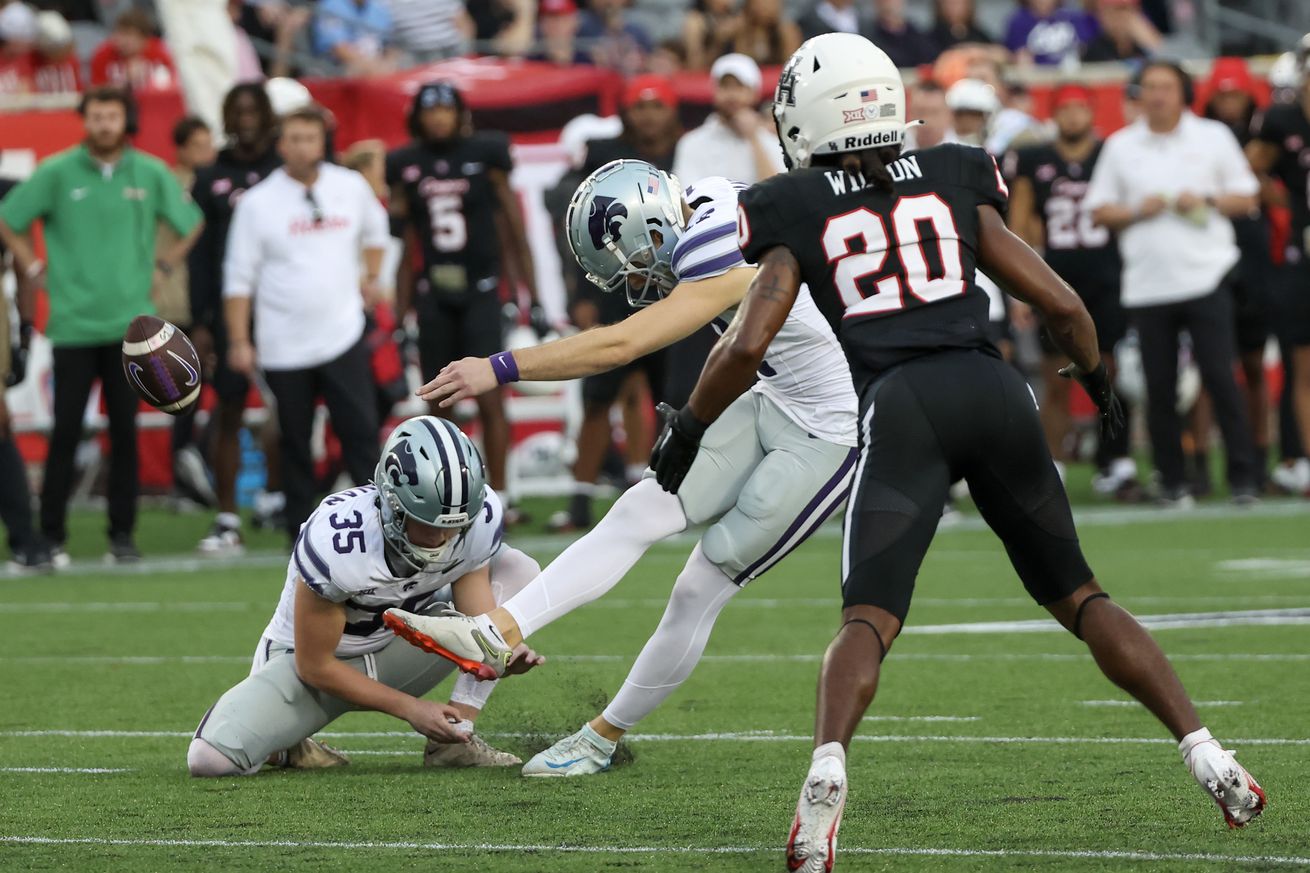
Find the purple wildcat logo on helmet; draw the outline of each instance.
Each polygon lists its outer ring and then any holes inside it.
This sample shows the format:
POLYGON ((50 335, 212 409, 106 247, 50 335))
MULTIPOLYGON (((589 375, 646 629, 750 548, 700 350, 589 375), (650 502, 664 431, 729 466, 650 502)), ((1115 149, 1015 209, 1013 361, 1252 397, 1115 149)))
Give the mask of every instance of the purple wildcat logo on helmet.
POLYGON ((617 238, 621 232, 622 220, 628 217, 628 209, 620 202, 616 202, 615 198, 598 195, 593 199, 588 216, 588 230, 593 245, 598 249, 603 248, 605 235, 617 238))
POLYGON ((416 459, 408 441, 399 441, 393 448, 384 461, 384 472, 391 484, 397 487, 404 485, 417 485, 419 481, 416 459))

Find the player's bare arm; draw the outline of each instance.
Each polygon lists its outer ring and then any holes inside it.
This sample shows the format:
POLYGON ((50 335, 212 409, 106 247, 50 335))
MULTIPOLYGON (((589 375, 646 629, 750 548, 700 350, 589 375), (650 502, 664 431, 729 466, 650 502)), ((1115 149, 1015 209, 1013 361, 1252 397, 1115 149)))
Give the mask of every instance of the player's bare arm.
POLYGON ((334 655, 346 625, 346 610, 343 604, 333 602, 316 594, 303 582, 297 589, 295 600, 295 667, 301 680, 317 689, 366 709, 381 711, 407 722, 420 734, 442 742, 468 742, 468 736, 453 729, 453 722, 460 719, 460 713, 452 707, 415 697, 387 686, 353 669, 334 655))
POLYGON ((1021 175, 1009 183, 1010 200, 1008 221, 1010 229, 1027 244, 1035 249, 1040 249, 1043 244, 1042 224, 1040 218, 1036 213, 1034 192, 1031 180, 1021 175))
MULTIPOLYGON (((519 381, 548 381, 580 378, 611 370, 687 337, 745 298, 754 270, 741 267, 715 277, 677 286, 670 295, 614 324, 592 329, 558 340, 508 353, 516 364, 519 381)), ((477 396, 493 389, 499 384, 489 358, 465 358, 447 366, 430 382, 419 389, 418 395, 425 400, 436 400, 446 408, 465 398, 477 396)))
POLYGON ((796 300, 801 282, 799 264, 790 251, 780 245, 764 253, 745 299, 732 322, 711 351, 688 404, 675 413, 663 407, 669 415, 668 422, 652 453, 651 465, 662 488, 676 494, 699 450, 701 438, 707 429, 741 393, 749 388, 771 342, 782 327, 796 300))
POLYGON ((503 170, 489 169, 487 173, 496 194, 503 225, 498 221, 498 227, 503 227, 505 249, 510 255, 513 268, 519 280, 528 290, 532 300, 537 303, 538 297, 535 279, 535 269, 530 248, 527 239, 524 219, 519 201, 510 185, 508 175, 503 170))

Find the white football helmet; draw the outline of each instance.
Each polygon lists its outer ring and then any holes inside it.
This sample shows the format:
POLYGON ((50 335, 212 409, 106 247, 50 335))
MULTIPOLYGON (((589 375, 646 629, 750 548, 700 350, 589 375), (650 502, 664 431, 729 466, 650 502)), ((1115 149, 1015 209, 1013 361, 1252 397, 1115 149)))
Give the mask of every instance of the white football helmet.
POLYGON ((861 35, 842 33, 828 33, 809 39, 798 48, 784 67, 775 93, 774 116, 788 168, 808 168, 814 156, 904 144, 906 123, 906 100, 901 75, 887 54, 861 35))

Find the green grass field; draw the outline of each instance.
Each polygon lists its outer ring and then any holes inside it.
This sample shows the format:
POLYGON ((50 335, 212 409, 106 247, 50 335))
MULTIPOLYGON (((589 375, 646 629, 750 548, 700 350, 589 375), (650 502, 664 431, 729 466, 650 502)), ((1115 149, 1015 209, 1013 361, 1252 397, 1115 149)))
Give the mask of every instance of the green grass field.
MULTIPOLYGON (((149 513, 140 530, 150 572, 125 574, 99 565, 101 516, 77 519, 75 571, 48 579, 0 579, 0 675, 0 870, 319 870, 642 871, 782 869, 781 848, 808 760, 818 659, 836 626, 838 538, 830 527, 727 607, 698 672, 627 744, 623 762, 606 775, 578 780, 524 780, 515 771, 435 772, 420 768, 422 742, 407 726, 377 714, 351 714, 329 728, 328 741, 354 755, 350 768, 316 773, 267 772, 250 779, 192 780, 184 762, 189 735, 208 705, 242 676, 283 581, 272 538, 241 564, 220 565, 159 556, 190 549, 206 520, 149 513)), ((941 532, 925 565, 907 632, 887 663, 881 694, 849 755, 851 791, 838 870, 1310 870, 1310 504, 1272 502, 1245 514, 1216 506, 1178 517, 1147 510, 1087 510, 1081 535, 1105 588, 1139 615, 1277 610, 1264 624, 1214 622, 1157 631, 1213 732, 1226 740, 1269 791, 1270 810, 1245 831, 1229 832, 1216 808, 1193 783, 1161 728, 1100 677, 1080 643, 1063 633, 1018 631, 1000 623, 1044 618, 1024 597, 997 542, 971 519, 941 532)), ((554 624, 533 641, 551 660, 542 670, 502 683, 478 727, 492 741, 526 756, 575 728, 605 703, 661 614, 664 599, 691 542, 658 546, 609 597, 554 624)), ((531 533, 518 542, 545 563, 562 545, 531 533)))

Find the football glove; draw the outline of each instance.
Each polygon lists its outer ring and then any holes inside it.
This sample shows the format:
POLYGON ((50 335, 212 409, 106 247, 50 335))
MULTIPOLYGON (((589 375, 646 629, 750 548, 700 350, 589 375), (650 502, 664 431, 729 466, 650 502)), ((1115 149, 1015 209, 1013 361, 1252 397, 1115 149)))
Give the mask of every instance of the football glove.
POLYGON ((30 352, 30 345, 33 327, 30 323, 23 323, 20 327, 20 341, 11 347, 11 357, 9 371, 5 379, 5 387, 13 387, 24 381, 27 371, 30 352))
POLYGON ((1072 363, 1058 371, 1062 377, 1078 380, 1096 405, 1099 413, 1101 434, 1105 439, 1110 439, 1119 434, 1125 425, 1125 418, 1121 403, 1115 392, 1103 361, 1095 369, 1089 372, 1084 371, 1077 365, 1072 363))
POLYGON ((657 481, 665 491, 673 494, 677 493, 698 452, 702 436, 709 426, 695 417, 688 405, 676 411, 668 404, 660 403, 656 410, 665 420, 665 427, 657 440, 651 456, 651 467, 655 472, 657 481))

